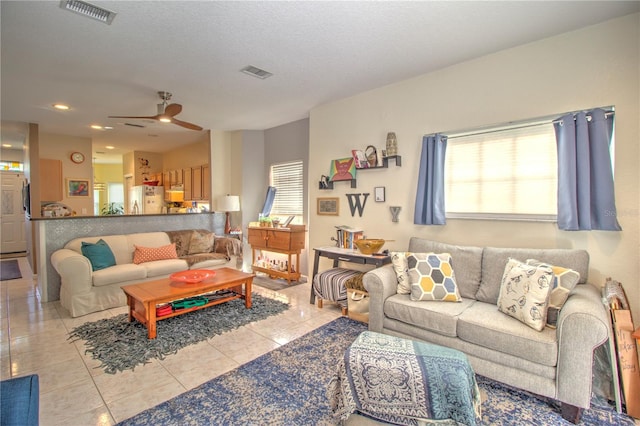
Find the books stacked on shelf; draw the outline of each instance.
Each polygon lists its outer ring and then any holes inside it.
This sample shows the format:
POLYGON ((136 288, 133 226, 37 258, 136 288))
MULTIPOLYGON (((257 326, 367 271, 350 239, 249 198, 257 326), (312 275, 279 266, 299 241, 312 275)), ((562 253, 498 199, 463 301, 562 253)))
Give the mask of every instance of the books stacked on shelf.
POLYGON ((356 249, 354 241, 364 238, 364 231, 361 229, 354 228, 344 225, 336 226, 337 231, 337 241, 338 247, 342 248, 351 249, 356 249))

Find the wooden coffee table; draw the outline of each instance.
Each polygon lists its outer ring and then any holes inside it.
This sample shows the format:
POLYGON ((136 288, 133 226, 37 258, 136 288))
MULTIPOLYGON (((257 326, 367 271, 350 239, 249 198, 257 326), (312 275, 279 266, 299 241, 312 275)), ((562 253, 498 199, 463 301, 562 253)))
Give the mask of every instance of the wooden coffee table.
POLYGON ((127 303, 129 307, 129 323, 135 319, 144 324, 148 331, 148 339, 154 339, 157 335, 156 321, 177 316, 189 312, 205 308, 239 298, 244 299, 246 308, 251 308, 251 287, 255 274, 244 272, 230 268, 215 269, 216 274, 212 277, 199 283, 192 284, 174 281, 169 278, 165 278, 121 287, 127 296, 127 303), (230 295, 214 299, 203 305, 177 310, 160 317, 156 317, 156 305, 186 298, 215 292, 220 290, 228 290, 233 291, 230 295))

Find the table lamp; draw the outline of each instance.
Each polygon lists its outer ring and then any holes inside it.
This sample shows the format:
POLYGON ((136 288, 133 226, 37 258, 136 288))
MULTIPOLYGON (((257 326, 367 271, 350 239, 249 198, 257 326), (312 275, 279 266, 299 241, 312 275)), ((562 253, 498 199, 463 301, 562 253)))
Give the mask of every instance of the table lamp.
POLYGON ((231 229, 230 220, 230 212, 240 211, 240 207, 239 196, 231 195, 227 194, 227 195, 219 198, 217 203, 218 211, 226 212, 226 220, 224 232, 225 234, 229 234, 231 229))

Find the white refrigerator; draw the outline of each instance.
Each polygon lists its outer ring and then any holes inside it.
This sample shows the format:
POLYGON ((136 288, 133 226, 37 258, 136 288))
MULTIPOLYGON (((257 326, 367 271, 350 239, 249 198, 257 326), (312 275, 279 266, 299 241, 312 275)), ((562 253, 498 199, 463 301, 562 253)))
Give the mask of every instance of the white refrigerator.
POLYGON ((139 185, 131 188, 129 194, 129 209, 128 214, 160 214, 164 205, 164 190, 162 186, 139 185))

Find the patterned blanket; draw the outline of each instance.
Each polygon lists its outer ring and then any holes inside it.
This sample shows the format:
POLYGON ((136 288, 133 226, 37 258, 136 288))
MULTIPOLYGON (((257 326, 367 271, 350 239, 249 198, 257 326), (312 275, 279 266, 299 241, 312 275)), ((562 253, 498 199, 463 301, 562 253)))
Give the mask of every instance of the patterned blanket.
POLYGON ((365 330, 347 350, 329 384, 328 394, 334 417, 338 420, 346 420, 349 415, 356 412, 384 422, 403 425, 415 425, 429 423, 460 425, 475 425, 480 418, 480 394, 473 371, 463 353, 453 349, 376 333, 365 330))

